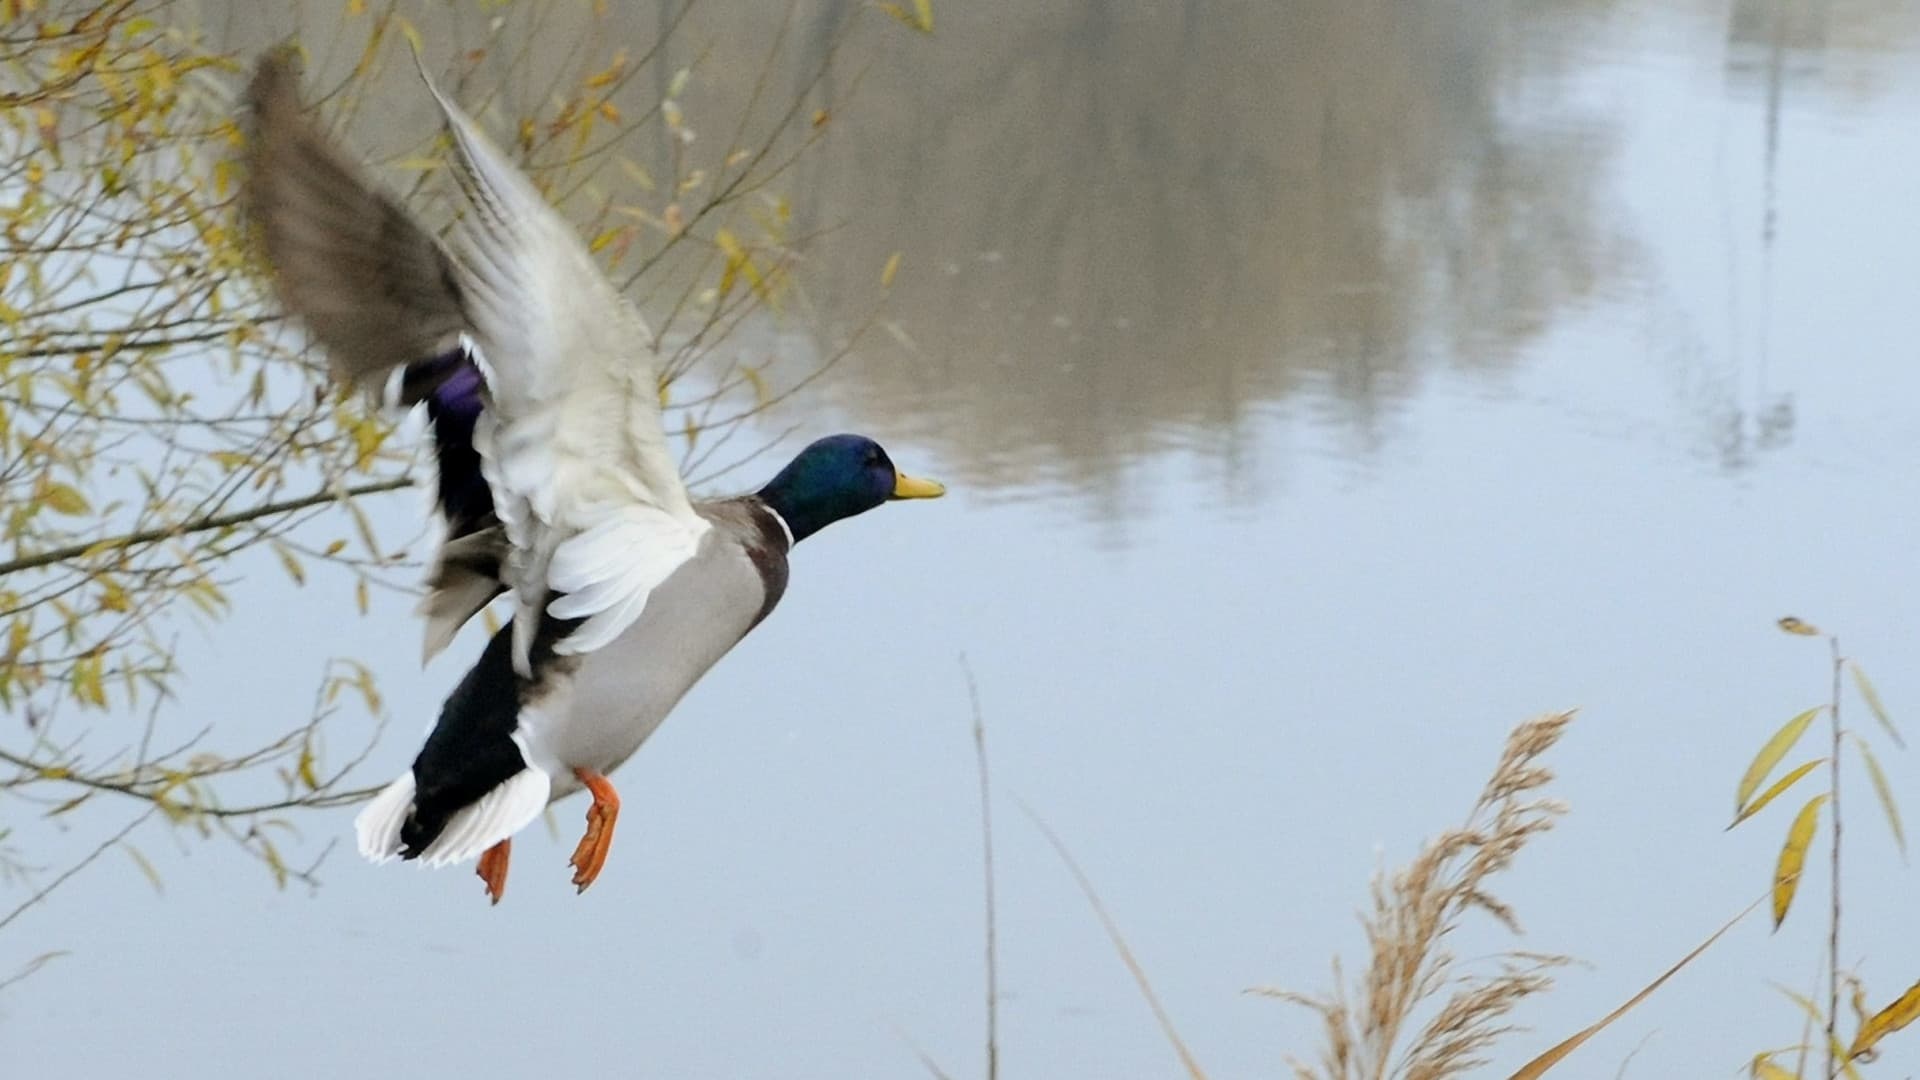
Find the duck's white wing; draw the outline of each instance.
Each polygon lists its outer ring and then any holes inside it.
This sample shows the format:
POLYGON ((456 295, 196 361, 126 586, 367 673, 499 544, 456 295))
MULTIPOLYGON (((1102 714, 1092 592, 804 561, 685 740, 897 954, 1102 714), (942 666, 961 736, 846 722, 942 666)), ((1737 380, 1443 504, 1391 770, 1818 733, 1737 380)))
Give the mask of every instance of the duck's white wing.
POLYGON ((491 399, 475 436, 497 509, 513 549, 507 576, 516 594, 515 664, 524 674, 543 609, 555 618, 585 620, 557 645, 558 653, 585 653, 612 640, 638 617, 651 591, 692 555, 708 525, 694 511, 661 427, 653 335, 638 314, 607 282, 575 232, 464 112, 428 81, 455 143, 452 172, 468 204, 450 236, 454 270, 491 399))

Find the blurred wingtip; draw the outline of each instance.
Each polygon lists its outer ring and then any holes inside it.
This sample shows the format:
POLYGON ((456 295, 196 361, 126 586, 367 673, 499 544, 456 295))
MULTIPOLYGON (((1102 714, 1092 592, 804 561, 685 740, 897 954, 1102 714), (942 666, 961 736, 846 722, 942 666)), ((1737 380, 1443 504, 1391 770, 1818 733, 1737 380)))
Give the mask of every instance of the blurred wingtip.
POLYGON ((286 42, 266 50, 257 60, 247 95, 248 103, 257 115, 288 104, 296 110, 300 108, 299 87, 300 76, 303 65, 300 47, 291 42, 286 42))
POLYGON ((407 42, 409 53, 420 78, 443 112, 450 113, 453 105, 441 90, 428 68, 419 43, 409 35, 407 42))

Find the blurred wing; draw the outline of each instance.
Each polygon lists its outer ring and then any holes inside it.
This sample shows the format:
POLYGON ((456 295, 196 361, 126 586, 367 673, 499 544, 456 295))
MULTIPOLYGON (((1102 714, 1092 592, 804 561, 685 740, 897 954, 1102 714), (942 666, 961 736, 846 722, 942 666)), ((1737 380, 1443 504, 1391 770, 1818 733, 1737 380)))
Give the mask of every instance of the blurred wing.
POLYGON ((319 130, 301 103, 292 52, 282 48, 262 57, 248 90, 253 127, 248 144, 243 203, 263 245, 279 299, 286 310, 302 320, 325 349, 335 377, 351 385, 375 383, 393 367, 439 355, 454 342, 467 323, 450 264, 440 245, 319 130))
POLYGON ((324 349, 336 379, 378 388, 391 368, 403 368, 396 387, 401 404, 425 403, 433 429, 437 478, 435 503, 447 526, 419 612, 426 618, 425 653, 429 658, 498 592, 505 547, 471 436, 485 402, 479 375, 461 342, 468 325, 450 260, 440 245, 318 128, 300 98, 292 51, 280 49, 262 57, 248 90, 252 122, 243 195, 249 221, 258 233, 282 307, 305 324, 324 349))
POLYGON ((573 230, 464 112, 441 93, 422 68, 422 76, 442 110, 455 150, 451 171, 468 204, 451 235, 454 273, 491 398, 474 436, 500 518, 513 550, 508 576, 517 595, 515 663, 525 673, 534 630, 551 591, 568 594, 553 600, 550 615, 585 621, 556 646, 556 653, 584 653, 607 643, 638 618, 651 591, 693 554, 708 524, 694 512, 662 430, 652 332, 606 280, 573 230))

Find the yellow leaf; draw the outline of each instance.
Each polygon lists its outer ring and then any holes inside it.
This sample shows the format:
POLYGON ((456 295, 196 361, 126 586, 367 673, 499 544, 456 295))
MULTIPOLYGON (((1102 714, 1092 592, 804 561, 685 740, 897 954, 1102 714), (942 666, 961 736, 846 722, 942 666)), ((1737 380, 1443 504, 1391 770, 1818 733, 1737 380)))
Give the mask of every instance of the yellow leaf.
POLYGON ((1762 897, 1725 924, 1694 949, 1622 1005, 1598 1021, 1551 1048, 1525 1065, 1511 1076, 1509 1080, 1537 1080, 1588 1040, 1642 1002, 1673 976, 1695 959, 1755 909, 1766 897, 1762 897))
POLYGON ((1897 844, 1904 858, 1906 852, 1903 827, 1896 799, 1889 782, 1876 757, 1864 739, 1854 736, 1853 740, 1860 752, 1897 844))
POLYGON ((324 550, 324 556, 329 557, 337 555, 347 547, 347 541, 343 538, 330 542, 324 550))
POLYGON ((1814 797, 1801 810, 1790 827, 1787 838, 1778 858, 1772 893, 1772 912, 1776 929, 1781 925, 1797 892, 1808 849, 1816 832, 1820 807, 1829 798, 1826 793, 1814 797))
POLYGON ((754 390, 756 405, 764 408, 770 401, 772 396, 771 389, 765 379, 760 368, 750 365, 743 365, 741 369, 742 374, 754 390))
POLYGON ((1860 695, 1876 718, 1897 746, 1904 748, 1904 740, 1894 725, 1890 716, 1876 690, 1864 671, 1856 662, 1849 660, 1848 664, 1860 695))
POLYGON ((370 600, 367 582, 363 579, 356 582, 355 595, 356 603, 359 613, 363 616, 367 614, 370 606, 370 600))
POLYGON ((1821 713, 1824 707, 1815 707, 1799 714, 1788 721, 1763 746, 1750 765, 1738 785, 1736 797, 1736 813, 1740 812, 1765 778, 1804 733, 1815 717, 1821 713))
POLYGON ((1777 623, 1778 628, 1787 633, 1803 636, 1817 636, 1821 633, 1816 627, 1792 616, 1787 616, 1779 619, 1777 623))
POLYGON ((366 9, 366 5, 365 0, 348 0, 346 7, 346 14, 350 16, 357 16, 365 13, 366 9))
POLYGON ((895 252, 888 259, 884 266, 880 281, 881 288, 885 290, 890 288, 901 264, 902 256, 900 252, 895 252))
POLYGON ((624 47, 617 51, 607 68, 592 76, 586 81, 586 86, 590 88, 599 88, 610 84, 618 78, 627 64, 627 52, 624 47))
POLYGON ((299 778, 309 791, 317 790, 321 785, 317 773, 315 755, 312 748, 311 743, 303 744, 296 768, 296 772, 299 778))
POLYGON ((914 0, 914 10, 910 13, 902 4, 889 2, 877 4, 878 8, 902 24, 922 33, 931 33, 933 26, 933 18, 930 0, 914 0))
POLYGON ((1770 1055, 1760 1055, 1755 1057, 1750 1066, 1750 1076, 1755 1080, 1794 1080, 1793 1074, 1770 1060, 1770 1055))
POLYGON ((303 566, 293 552, 285 545, 276 541, 272 544, 273 549, 287 572, 297 585, 303 585, 307 582, 303 566))
POLYGON ((747 261, 746 254, 731 231, 723 227, 716 232, 715 243, 727 257, 718 288, 719 297, 724 300, 730 293, 736 282, 741 268, 747 261))
POLYGON ((260 849, 263 858, 275 878, 277 888, 285 889, 288 878, 288 873, 285 865, 275 846, 263 836, 260 840, 260 849))
POLYGON ((597 113, 610 123, 618 123, 621 118, 620 112, 615 104, 609 100, 601 102, 597 107, 597 113))
POLYGON ((361 76, 371 69, 385 35, 389 22, 388 18, 384 15, 376 20, 362 53, 354 69, 355 76, 361 76))
POLYGON ((122 842, 119 846, 127 853, 157 893, 164 893, 163 883, 159 874, 150 861, 137 849, 130 844, 122 842))
POLYGON ((1847 1055, 1850 1059, 1869 1054, 1882 1038, 1920 1019, 1920 983, 1916 983, 1895 1001, 1872 1016, 1860 1029, 1847 1055))
POLYGON ((107 704, 103 681, 103 662, 98 655, 80 657, 74 662, 71 673, 71 680, 75 698, 82 702, 104 708, 107 704))
POLYGON ((366 417, 355 418, 348 428, 357 449, 356 468, 364 469, 370 464, 386 437, 386 433, 373 419, 366 417))
POLYGON ((46 505, 58 513, 71 516, 83 515, 89 512, 90 506, 88 502, 76 489, 63 483, 51 482, 47 486, 42 498, 46 505))
POLYGON ((620 164, 623 171, 631 179, 644 191, 651 192, 655 190, 656 184, 650 173, 643 166, 629 159, 621 158, 620 164))
POLYGON ((361 666, 358 673, 356 684, 360 690, 365 704, 370 713, 378 714, 382 708, 382 699, 375 684, 371 671, 361 666))
POLYGON ((727 257, 719 288, 720 297, 724 299, 732 288, 737 276, 743 276, 757 296, 771 304, 773 297, 762 274, 753 261, 750 253, 729 230, 722 228, 716 232, 715 243, 727 257))
POLYGON ((104 586, 99 603, 103 610, 119 613, 124 613, 131 610, 130 599, 125 589, 117 583, 109 582, 104 586))
POLYGON ((343 502, 353 520, 360 539, 370 558, 377 562, 383 561, 383 557, 370 521, 356 500, 347 499, 343 502))
MULTIPOLYGON (((594 124, 594 119, 597 113, 593 111, 580 112, 574 122, 574 136, 572 152, 576 155, 582 153, 590 140, 594 124)), ((547 193, 543 185, 543 193, 547 193)))
POLYGON ((1740 811, 1728 827, 1729 829, 1757 813, 1816 767, 1826 762, 1827 758, 1822 757, 1804 763, 1794 769, 1777 781, 1740 811))

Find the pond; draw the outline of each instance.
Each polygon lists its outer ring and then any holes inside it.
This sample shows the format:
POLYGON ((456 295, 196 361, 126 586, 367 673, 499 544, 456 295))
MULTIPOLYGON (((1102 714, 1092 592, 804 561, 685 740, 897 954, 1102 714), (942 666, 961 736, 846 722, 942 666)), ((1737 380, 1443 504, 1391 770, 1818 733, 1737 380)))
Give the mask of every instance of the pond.
MULTIPOLYGON (((1913 314, 1920 283, 1920 10, 1897 0, 1300 1, 1283 4, 936 3, 937 32, 862 38, 859 93, 792 179, 796 220, 826 231, 804 276, 818 323, 775 327, 766 348, 821 352, 864 316, 890 253, 903 253, 886 320, 765 430, 865 430, 953 494, 868 515, 802 547, 785 601, 621 772, 622 838, 595 889, 576 898, 564 871, 582 806, 568 801, 520 847, 506 902, 489 910, 469 872, 369 866, 336 849, 316 891, 283 891, 230 848, 151 828, 135 837, 166 885, 157 896, 130 859, 106 859, 16 926, 30 951, 72 950, 0 1001, 0 1041, 25 1075, 523 1076, 536 1069, 675 1078, 928 1076, 916 1049, 954 1076, 981 1075, 984 1011, 980 822, 967 673, 977 685, 995 791, 1000 1057, 1008 1077, 1175 1076, 1180 1067, 1091 908, 1024 808, 1055 830, 1092 880, 1185 1039, 1213 1077, 1282 1075, 1286 1054, 1318 1059, 1314 1017, 1246 988, 1324 989, 1335 953, 1359 968, 1368 877, 1465 815, 1511 726, 1542 711, 1581 708, 1552 762, 1573 812, 1500 882, 1534 949, 1580 957, 1494 1054, 1507 1069, 1607 1012, 1768 888, 1787 810, 1726 834, 1734 783, 1767 733, 1827 694, 1825 647, 1773 628, 1788 613, 1839 633, 1899 717, 1920 716, 1920 410, 1913 314)), ((395 720, 367 766, 370 781, 398 773, 480 635, 422 672, 403 597, 360 619, 338 589, 294 591, 263 571, 227 622, 185 644, 185 712, 244 743, 302 716, 323 657, 354 654, 375 665, 395 720)), ((1776 934, 1757 916, 1566 1067, 1580 1075, 1716 1076, 1800 1035, 1800 1012, 1766 980, 1808 988, 1825 935, 1822 889, 1776 934)), ((1910 917, 1917 884, 1851 771, 1846 960, 1888 1001, 1920 970, 1910 917)), ((717 57, 759 55, 769 29, 744 7, 700 15, 717 57)), ((350 827, 346 810, 301 820, 308 857, 350 827)), ((1514 942, 1478 925, 1453 947, 1479 958, 1514 942)), ((237 13, 225 32, 250 49, 273 36, 237 13)), ((1894 788, 1915 791, 1916 763, 1888 751, 1894 788)), ((1877 1070, 1920 1067, 1896 1036, 1877 1070)))

